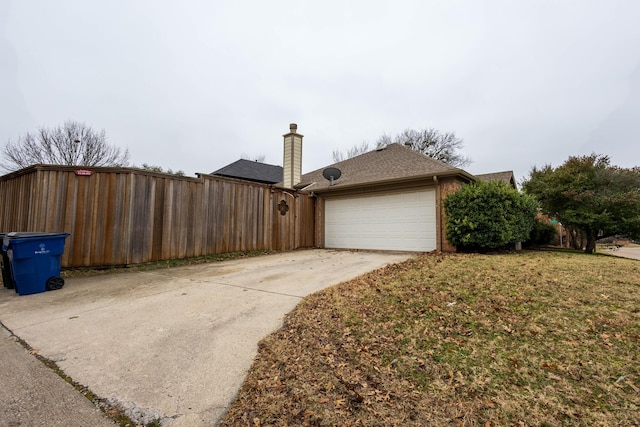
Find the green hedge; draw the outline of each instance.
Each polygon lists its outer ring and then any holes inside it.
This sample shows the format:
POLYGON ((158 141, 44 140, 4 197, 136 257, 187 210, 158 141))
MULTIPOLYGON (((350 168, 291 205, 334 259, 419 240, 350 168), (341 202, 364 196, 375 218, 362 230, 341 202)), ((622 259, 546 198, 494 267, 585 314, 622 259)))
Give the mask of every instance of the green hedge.
POLYGON ((527 240, 533 227, 537 210, 537 204, 534 198, 524 194, 500 181, 480 181, 465 186, 445 198, 444 203, 447 230, 446 237, 449 242, 462 250, 474 250, 481 251, 502 248, 510 244, 527 240))

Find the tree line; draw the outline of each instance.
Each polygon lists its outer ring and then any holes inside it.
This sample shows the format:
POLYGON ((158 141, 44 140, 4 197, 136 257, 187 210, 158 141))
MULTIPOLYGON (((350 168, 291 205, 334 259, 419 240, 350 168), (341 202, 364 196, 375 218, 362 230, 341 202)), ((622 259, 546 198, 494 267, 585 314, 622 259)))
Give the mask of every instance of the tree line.
POLYGON ((622 235, 632 239, 640 239, 640 167, 624 168, 612 165, 608 156, 592 154, 585 156, 572 156, 560 166, 555 168, 550 165, 546 165, 540 168, 534 167, 528 178, 523 184, 523 190, 536 198, 543 213, 561 222, 567 229, 572 246, 577 249, 584 248, 587 253, 594 253, 596 246, 596 241, 611 236, 622 235))

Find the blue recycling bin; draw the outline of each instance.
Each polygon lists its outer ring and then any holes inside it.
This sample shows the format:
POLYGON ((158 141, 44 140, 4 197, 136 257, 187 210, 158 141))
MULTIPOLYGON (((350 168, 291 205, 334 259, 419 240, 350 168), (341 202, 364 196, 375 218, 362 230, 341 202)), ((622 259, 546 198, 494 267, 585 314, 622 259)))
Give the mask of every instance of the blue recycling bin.
POLYGON ((62 288, 64 281, 60 276, 61 264, 61 256, 64 251, 65 239, 70 235, 66 233, 51 233, 16 232, 4 234, 2 248, 7 254, 10 263, 15 291, 20 295, 28 295, 62 288))

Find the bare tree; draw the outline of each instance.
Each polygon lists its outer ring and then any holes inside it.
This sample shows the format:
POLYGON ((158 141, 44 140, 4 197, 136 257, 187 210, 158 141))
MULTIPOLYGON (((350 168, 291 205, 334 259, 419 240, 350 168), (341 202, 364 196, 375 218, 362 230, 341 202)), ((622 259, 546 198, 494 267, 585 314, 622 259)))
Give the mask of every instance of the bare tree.
POLYGON ((471 163, 471 159, 460 154, 458 152, 463 146, 463 139, 456 137, 455 132, 442 132, 433 128, 426 128, 417 130, 411 129, 407 129, 394 137, 384 134, 378 139, 377 144, 381 145, 395 143, 402 144, 409 147, 430 157, 456 167, 463 167, 471 163))
POLYGON ((179 176, 185 176, 185 172, 182 170, 173 171, 173 170, 169 168, 165 170, 163 167, 156 165, 149 164, 145 163, 143 163, 141 169, 152 172, 159 173, 174 175, 179 176))
POLYGON ((253 156, 249 156, 248 154, 244 153, 241 155, 241 159, 253 161, 261 163, 264 163, 264 161, 266 157, 264 154, 261 154, 253 156))
POLYGON ((333 159, 335 163, 337 163, 342 161, 365 153, 369 151, 369 143, 365 141, 359 145, 355 145, 349 149, 344 153, 339 150, 333 150, 333 159))
POLYGON ((126 148, 123 152, 119 147, 108 144, 105 131, 96 132, 84 123, 68 120, 63 125, 53 128, 40 127, 35 133, 27 133, 15 142, 8 141, 2 151, 4 158, 0 165, 5 171, 11 171, 37 164, 71 165, 78 166, 127 166, 130 154, 126 148))

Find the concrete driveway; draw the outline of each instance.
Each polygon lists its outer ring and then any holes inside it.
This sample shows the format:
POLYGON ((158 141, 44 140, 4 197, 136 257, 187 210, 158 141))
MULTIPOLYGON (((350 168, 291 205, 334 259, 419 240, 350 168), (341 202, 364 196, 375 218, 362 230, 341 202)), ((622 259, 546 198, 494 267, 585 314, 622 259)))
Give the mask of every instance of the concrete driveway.
POLYGON ((318 250, 306 250, 209 264, 143 272, 110 274, 96 277, 67 279, 64 289, 28 296, 18 296, 11 290, 0 290, 0 321, 16 335, 24 340, 43 356, 56 362, 65 373, 97 395, 123 407, 132 420, 145 423, 159 417, 165 426, 209 426, 217 424, 238 391, 257 352, 258 341, 281 326, 284 315, 290 311, 307 295, 378 268, 410 258, 412 254, 318 250))

